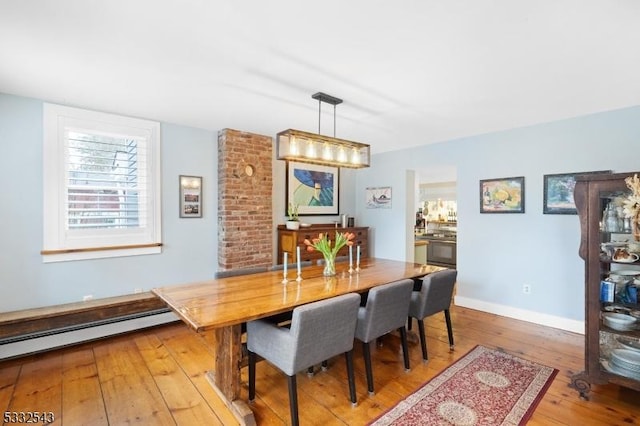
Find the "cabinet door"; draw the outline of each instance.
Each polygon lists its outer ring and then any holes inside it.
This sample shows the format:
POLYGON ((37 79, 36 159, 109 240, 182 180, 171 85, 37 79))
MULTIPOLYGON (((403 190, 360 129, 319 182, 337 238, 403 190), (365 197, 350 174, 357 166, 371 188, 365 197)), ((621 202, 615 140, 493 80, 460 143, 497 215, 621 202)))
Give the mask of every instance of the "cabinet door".
POLYGON ((425 244, 420 244, 422 245, 417 245, 415 246, 414 255, 414 261, 415 263, 426 264, 427 262, 427 245, 425 244))
POLYGON ((603 185, 598 193, 598 220, 597 231, 600 236, 599 243, 593 240, 591 250, 597 254, 598 277, 591 277, 594 294, 598 294, 598 312, 589 319, 598 325, 598 350, 591 356, 593 363, 597 358, 600 375, 604 372, 610 381, 618 381, 622 384, 640 380, 640 306, 638 302, 638 287, 640 287, 640 254, 632 251, 634 239, 630 227, 625 227, 622 206, 624 199, 629 195, 626 186, 611 182, 603 185))

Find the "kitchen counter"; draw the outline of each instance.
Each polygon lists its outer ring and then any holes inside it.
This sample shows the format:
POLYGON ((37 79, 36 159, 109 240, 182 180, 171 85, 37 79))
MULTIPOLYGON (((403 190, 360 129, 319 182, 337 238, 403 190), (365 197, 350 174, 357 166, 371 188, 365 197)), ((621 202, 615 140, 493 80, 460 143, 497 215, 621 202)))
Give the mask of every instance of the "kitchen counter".
POLYGON ((422 235, 416 235, 415 237, 415 241, 450 241, 455 242, 457 238, 455 234, 426 234, 422 235))

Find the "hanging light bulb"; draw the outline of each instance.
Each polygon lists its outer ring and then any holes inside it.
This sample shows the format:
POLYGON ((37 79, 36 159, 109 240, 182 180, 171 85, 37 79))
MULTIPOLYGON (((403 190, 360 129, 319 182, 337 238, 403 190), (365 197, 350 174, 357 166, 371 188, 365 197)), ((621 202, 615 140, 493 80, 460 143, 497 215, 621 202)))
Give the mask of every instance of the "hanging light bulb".
POLYGON ((313 141, 311 140, 309 140, 307 144, 306 152, 305 156, 309 158, 316 158, 316 154, 315 145, 313 141))
POLYGON ((329 161, 333 160, 333 151, 332 146, 328 143, 325 142, 323 145, 323 154, 322 158, 329 161))
POLYGON ((298 142, 296 138, 293 136, 290 137, 289 148, 289 155, 294 156, 298 156, 299 154, 298 142))
POLYGON ((344 147, 340 146, 338 150, 338 154, 337 159, 339 162, 343 163, 347 161, 347 158, 346 153, 344 147))
POLYGON ((358 149, 354 147, 352 150, 351 163, 355 165, 360 163, 360 157, 358 149))

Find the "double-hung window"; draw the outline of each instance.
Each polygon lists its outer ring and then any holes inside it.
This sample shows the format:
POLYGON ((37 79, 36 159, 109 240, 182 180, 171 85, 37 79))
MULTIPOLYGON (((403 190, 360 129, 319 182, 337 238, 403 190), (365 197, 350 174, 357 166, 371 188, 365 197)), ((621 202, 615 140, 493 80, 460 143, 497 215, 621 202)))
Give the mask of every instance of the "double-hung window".
POLYGON ((43 150, 44 192, 44 245, 42 253, 44 262, 159 253, 161 249, 160 127, 156 122, 44 103, 44 143, 43 150))

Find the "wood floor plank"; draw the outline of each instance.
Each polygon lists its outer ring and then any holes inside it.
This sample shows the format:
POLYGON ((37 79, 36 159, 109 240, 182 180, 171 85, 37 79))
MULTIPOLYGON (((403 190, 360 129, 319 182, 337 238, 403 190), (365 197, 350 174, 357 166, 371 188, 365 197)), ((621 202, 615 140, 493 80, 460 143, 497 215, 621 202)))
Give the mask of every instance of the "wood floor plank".
MULTIPOLYGON (((272 408, 276 415, 286 424, 290 424, 289 400, 287 380, 285 374, 265 362, 261 362, 256 365, 256 396, 266 405, 272 408)), ((305 372, 297 373, 299 417, 301 424, 344 425, 342 421, 323 404, 318 403, 316 397, 322 397, 322 395, 311 395, 307 387, 309 379, 305 372)), ((347 388, 346 395, 343 399, 346 404, 350 405, 347 388)))
POLYGON ((19 365, 8 365, 4 367, 0 367, 0 412, 4 412, 7 411, 12 398, 16 382, 20 372, 21 366, 19 365))
POLYGON ((145 334, 134 339, 136 344, 172 415, 178 425, 222 425, 222 423, 216 416, 193 384, 167 350, 156 335, 145 334))
POLYGON ((125 424, 137 424, 174 425, 175 422, 142 358, 137 349, 133 340, 129 337, 120 336, 98 345, 94 349, 97 367, 109 422, 114 425, 125 424))
POLYGON ((20 413, 33 412, 40 412, 52 413, 56 420, 49 424, 62 425, 62 355, 59 351, 42 355, 23 365, 14 388, 13 396, 7 411, 20 413))
POLYGON ((206 337, 197 334, 182 323, 177 323, 165 327, 154 329, 153 332, 163 344, 176 362, 193 383, 198 391, 221 422, 226 425, 232 425, 238 422, 208 382, 206 374, 214 364, 214 356, 207 343, 211 341, 210 333, 203 333, 206 337))
POLYGON ((108 425, 107 417, 95 360, 92 349, 76 349, 63 353, 62 404, 62 413, 64 421, 68 424, 97 426, 108 425))
MULTIPOLYGON (((50 409, 56 412, 56 424, 100 424, 105 415, 110 425, 131 424, 213 424, 236 425, 236 421, 206 380, 205 374, 215 363, 211 348, 215 338, 211 333, 196 334, 180 322, 159 327, 48 353, 0 363, 0 407, 21 410, 50 409), (90 406, 95 406, 95 417, 89 417, 90 406), (98 394, 103 398, 102 417, 100 406, 98 394), (87 389, 82 395, 77 389, 87 389), (92 418, 84 423, 81 418, 92 418)), ((584 402, 570 385, 572 375, 583 368, 584 336, 464 308, 452 307, 452 316, 456 349, 450 352, 445 323, 440 314, 426 319, 429 361, 423 362, 415 325, 408 344, 412 371, 405 373, 397 333, 384 337, 383 346, 371 348, 376 394, 368 396, 361 347, 356 341, 354 353, 358 403, 354 408, 349 401, 344 357, 329 360, 329 369, 308 378, 304 372, 298 374, 300 419, 303 424, 339 425, 366 424, 438 374, 477 345, 503 350, 541 364, 557 368, 559 372, 531 418, 529 425, 640 425, 640 392, 614 385, 593 385, 590 400, 584 402)), ((257 364, 256 401, 250 405, 259 425, 281 426, 290 424, 287 383, 284 374, 266 362, 257 364)), ((241 398, 247 399, 247 372, 245 367, 241 372, 242 385, 241 398)))

